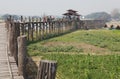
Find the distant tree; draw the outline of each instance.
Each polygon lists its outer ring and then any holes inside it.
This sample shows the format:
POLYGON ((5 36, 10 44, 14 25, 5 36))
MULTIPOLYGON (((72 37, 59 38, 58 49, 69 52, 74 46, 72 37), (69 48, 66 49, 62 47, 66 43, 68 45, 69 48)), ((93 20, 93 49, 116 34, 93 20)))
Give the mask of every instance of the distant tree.
POLYGON ((4 14, 4 15, 0 17, 4 20, 6 20, 9 16, 9 14, 4 14))
MULTIPOLYGON (((5 15, 1 16, 3 20, 6 20, 10 15, 11 14, 3 14, 5 15)), ((18 20, 19 18, 19 16, 17 15, 11 15, 14 19, 14 20, 18 20)))
POLYGON ((92 13, 86 16, 85 17, 85 18, 90 19, 97 20, 101 20, 110 21, 111 19, 111 15, 105 12, 95 12, 97 13, 92 13))
POLYGON ((114 9, 111 13, 111 17, 115 20, 120 20, 120 10, 118 9, 114 9))

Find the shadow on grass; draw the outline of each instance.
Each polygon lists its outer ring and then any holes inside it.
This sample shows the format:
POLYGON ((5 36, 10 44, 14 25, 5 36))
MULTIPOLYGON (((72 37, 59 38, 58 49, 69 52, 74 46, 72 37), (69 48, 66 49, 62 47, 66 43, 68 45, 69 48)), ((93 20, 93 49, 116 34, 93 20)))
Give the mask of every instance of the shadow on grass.
POLYGON ((32 61, 34 60, 28 55, 27 56, 27 60, 26 69, 26 73, 25 71, 27 78, 28 79, 36 79, 37 75, 38 68, 35 62, 36 61, 32 61))

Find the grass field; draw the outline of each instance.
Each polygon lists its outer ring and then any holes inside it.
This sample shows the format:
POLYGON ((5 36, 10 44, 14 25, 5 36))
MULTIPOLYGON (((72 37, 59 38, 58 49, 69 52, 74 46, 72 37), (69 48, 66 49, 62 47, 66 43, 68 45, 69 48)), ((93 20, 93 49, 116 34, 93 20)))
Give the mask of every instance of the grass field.
POLYGON ((120 31, 118 30, 90 30, 86 31, 82 30, 78 30, 78 31, 68 34, 50 39, 34 43, 29 43, 28 46, 28 54, 34 58, 40 57, 38 58, 45 59, 54 60, 58 62, 57 79, 120 79, 120 31))

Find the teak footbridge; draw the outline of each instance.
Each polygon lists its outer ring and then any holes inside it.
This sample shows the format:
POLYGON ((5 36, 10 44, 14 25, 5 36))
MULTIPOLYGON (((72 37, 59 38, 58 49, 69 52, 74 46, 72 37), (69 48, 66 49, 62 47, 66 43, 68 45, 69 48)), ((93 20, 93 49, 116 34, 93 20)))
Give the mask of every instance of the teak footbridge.
POLYGON ((5 27, 5 23, 0 23, 0 79, 24 79, 23 76, 19 76, 18 72, 18 68, 14 59, 14 57, 10 56, 9 51, 8 45, 9 47, 8 42, 7 31, 5 27))

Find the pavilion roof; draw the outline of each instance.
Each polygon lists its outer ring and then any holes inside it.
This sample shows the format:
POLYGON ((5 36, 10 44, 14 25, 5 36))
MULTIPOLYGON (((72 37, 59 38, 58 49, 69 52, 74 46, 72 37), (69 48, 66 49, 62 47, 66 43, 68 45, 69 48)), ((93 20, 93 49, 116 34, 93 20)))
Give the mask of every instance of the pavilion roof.
POLYGON ((74 15, 71 13, 65 13, 62 15, 74 15))
POLYGON ((66 12, 68 13, 66 13, 62 14, 67 16, 70 15, 81 16, 80 14, 76 13, 66 12))
POLYGON ((76 12, 78 12, 72 9, 70 9, 66 11, 76 12))

